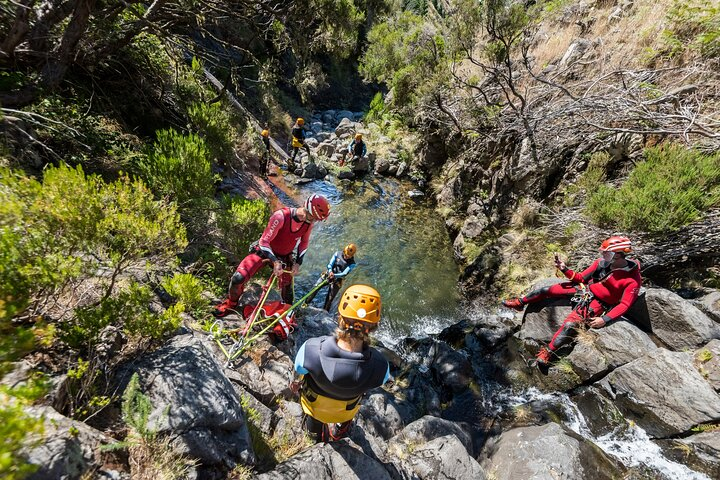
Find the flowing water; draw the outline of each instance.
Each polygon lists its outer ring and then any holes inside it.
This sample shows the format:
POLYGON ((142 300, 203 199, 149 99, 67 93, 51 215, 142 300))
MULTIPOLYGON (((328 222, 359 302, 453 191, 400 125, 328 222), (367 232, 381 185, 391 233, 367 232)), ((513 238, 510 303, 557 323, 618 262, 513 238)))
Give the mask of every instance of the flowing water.
MULTIPOLYGON (((300 275, 296 280, 296 290, 299 295, 309 291, 335 251, 352 242, 358 245, 358 266, 346 281, 345 286, 355 283, 366 283, 376 287, 383 298, 383 320, 377 336, 388 346, 396 345, 405 336, 421 337, 434 333, 463 319, 486 315, 496 308, 462 302, 457 287, 459 268, 454 264, 452 248, 442 219, 435 213, 431 201, 425 197, 412 198, 407 194, 413 187, 390 179, 370 179, 336 185, 326 181, 314 181, 298 187, 289 193, 276 187, 275 191, 284 204, 296 205, 310 193, 321 193, 328 198, 332 206, 330 218, 314 227, 310 246, 300 275)), ((490 379, 493 375, 488 371, 487 380, 480 385, 481 395, 469 395, 445 412, 451 418, 455 409, 462 418, 497 418, 519 407, 531 405, 544 410, 559 412, 565 425, 578 434, 592 441, 608 454, 627 466, 649 472, 647 478, 674 480, 710 480, 707 476, 666 458, 657 444, 653 443, 642 429, 634 425, 599 437, 593 435, 584 416, 568 395, 562 393, 544 394, 535 389, 514 392, 507 384, 490 379)), ((320 307, 324 300, 324 290, 314 301, 320 307)))

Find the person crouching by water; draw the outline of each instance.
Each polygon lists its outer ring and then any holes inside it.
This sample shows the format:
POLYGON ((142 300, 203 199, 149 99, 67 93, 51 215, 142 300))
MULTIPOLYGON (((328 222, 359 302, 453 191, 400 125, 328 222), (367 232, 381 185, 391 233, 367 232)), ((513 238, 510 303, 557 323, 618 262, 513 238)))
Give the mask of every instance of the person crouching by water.
MULTIPOLYGON (((327 265, 327 270, 320 276, 315 285, 316 286, 328 279, 328 290, 323 308, 330 313, 333 300, 342 287, 343 281, 352 270, 357 266, 354 257, 357 251, 356 245, 352 243, 346 246, 342 251, 336 251, 327 265)), ((306 304, 310 304, 320 290, 316 290, 306 301, 306 304)))
POLYGON ((369 346, 369 334, 377 329, 380 321, 381 301, 379 293, 372 287, 365 285, 352 285, 343 293, 338 309, 338 327, 334 335, 315 338, 306 341, 297 352, 294 364, 295 373, 301 377, 291 383, 289 388, 296 394, 300 392, 301 405, 305 415, 305 427, 313 440, 327 443, 347 436, 353 419, 361 405, 361 401, 366 392, 384 384, 390 379, 389 363, 379 351, 369 346))

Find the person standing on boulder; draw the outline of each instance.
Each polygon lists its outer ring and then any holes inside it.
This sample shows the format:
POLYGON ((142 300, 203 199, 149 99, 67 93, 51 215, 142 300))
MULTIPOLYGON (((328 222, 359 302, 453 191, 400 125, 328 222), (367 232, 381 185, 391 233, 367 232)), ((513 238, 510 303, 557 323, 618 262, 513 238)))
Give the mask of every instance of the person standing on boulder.
MULTIPOLYGON (((333 300, 341 288, 345 277, 357 266, 354 257, 357 251, 356 245, 352 243, 346 246, 342 251, 336 251, 327 265, 327 269, 318 280, 315 285, 316 286, 326 279, 329 281, 328 290, 323 308, 329 313, 333 300)), ((317 294, 319 290, 306 299, 306 304, 310 304, 317 294)))
POLYGON ((389 363, 379 351, 369 346, 369 334, 377 329, 380 321, 381 299, 376 289, 366 285, 352 285, 343 293, 338 309, 338 326, 335 335, 314 338, 307 341, 300 347, 295 358, 294 369, 300 378, 289 385, 294 394, 300 392, 300 402, 305 415, 305 427, 310 435, 317 441, 327 442, 337 440, 347 435, 353 419, 361 405, 361 401, 366 392, 384 384, 390 379, 389 363))
MULTIPOLYGON (((364 157, 367 153, 367 149, 361 133, 357 133, 352 141, 348 146, 346 155, 350 153, 351 159, 351 164, 354 165, 360 158, 364 157)), ((339 165, 343 166, 345 163, 345 154, 339 165)))
POLYGON ((262 156, 260 163, 260 174, 263 179, 267 179, 268 175, 268 168, 270 160, 270 145, 269 130, 265 129, 261 131, 261 136, 265 149, 262 156))
POLYGON ((304 118, 297 118, 296 122, 292 128, 291 134, 292 136, 292 154, 288 161, 287 166, 289 172, 294 172, 296 167, 295 162, 298 153, 301 148, 304 148, 310 157, 310 151, 309 146, 305 143, 304 118))
POLYGON ((231 279, 227 298, 212 313, 217 317, 223 317, 235 310, 246 283, 263 265, 273 265, 273 273, 278 277, 282 299, 284 303, 290 304, 294 303, 293 278, 298 272, 309 244, 310 235, 315 221, 324 221, 330 213, 330 206, 326 198, 320 195, 312 194, 306 200, 302 208, 282 208, 272 214, 260 239, 251 246, 249 254, 241 261, 231 279), (297 247, 297 254, 293 255, 297 247))
POLYGON ((612 236, 601 243, 600 250, 602 257, 594 261, 592 265, 581 273, 573 272, 556 254, 555 259, 556 266, 570 281, 533 291, 522 297, 503 300, 502 304, 506 307, 521 311, 526 304, 537 302, 549 298, 575 296, 579 299, 579 303, 567 317, 554 335, 547 348, 543 347, 537 355, 537 365, 542 369, 546 369, 554 351, 571 341, 580 325, 586 324, 593 328, 601 328, 623 315, 637 299, 642 282, 639 261, 627 259, 626 255, 632 252, 632 243, 627 237, 612 236))

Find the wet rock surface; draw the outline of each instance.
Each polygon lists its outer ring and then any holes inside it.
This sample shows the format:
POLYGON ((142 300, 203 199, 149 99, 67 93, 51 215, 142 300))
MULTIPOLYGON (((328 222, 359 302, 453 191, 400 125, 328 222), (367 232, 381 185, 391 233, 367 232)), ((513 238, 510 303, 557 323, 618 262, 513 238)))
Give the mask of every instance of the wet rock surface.
POLYGON ((627 417, 632 419, 652 436, 665 437, 687 432, 696 425, 720 419, 720 397, 712 387, 694 367, 692 354, 683 352, 673 352, 659 348, 642 357, 615 370, 599 382, 607 394, 627 417))

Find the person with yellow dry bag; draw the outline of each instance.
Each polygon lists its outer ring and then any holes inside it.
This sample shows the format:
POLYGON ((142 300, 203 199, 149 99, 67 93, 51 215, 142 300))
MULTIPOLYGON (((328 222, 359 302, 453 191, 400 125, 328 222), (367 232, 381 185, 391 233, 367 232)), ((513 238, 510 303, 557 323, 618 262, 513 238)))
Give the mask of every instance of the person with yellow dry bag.
POLYGON ((352 285, 343 293, 338 309, 338 326, 335 335, 309 339, 298 349, 294 364, 295 372, 301 376, 299 381, 293 382, 290 387, 293 392, 299 392, 302 407, 305 414, 305 426, 309 434, 317 441, 327 442, 340 439, 347 435, 353 419, 360 407, 362 399, 366 392, 382 385, 390 379, 389 363, 379 351, 369 346, 369 333, 377 329, 380 320, 381 302, 379 293, 372 287, 365 285, 352 285))

